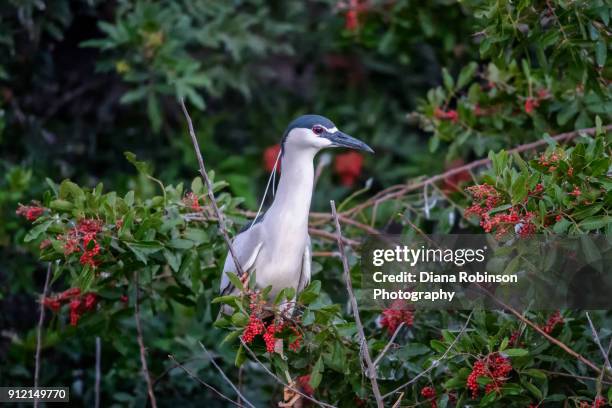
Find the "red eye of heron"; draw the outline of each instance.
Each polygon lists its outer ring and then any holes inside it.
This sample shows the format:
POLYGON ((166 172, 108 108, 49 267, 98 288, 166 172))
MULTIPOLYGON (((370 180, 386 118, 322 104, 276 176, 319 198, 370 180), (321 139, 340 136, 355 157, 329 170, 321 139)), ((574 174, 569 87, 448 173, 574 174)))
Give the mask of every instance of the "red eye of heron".
POLYGON ((317 135, 319 135, 323 133, 325 129, 321 126, 320 125, 316 125, 312 127, 312 131, 317 135))

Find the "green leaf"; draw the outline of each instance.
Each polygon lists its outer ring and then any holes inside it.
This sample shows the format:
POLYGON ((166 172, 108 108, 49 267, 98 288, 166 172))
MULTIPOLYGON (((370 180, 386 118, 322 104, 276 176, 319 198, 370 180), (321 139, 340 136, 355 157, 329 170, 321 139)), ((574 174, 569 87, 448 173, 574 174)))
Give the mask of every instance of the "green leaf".
POLYGON ((600 67, 604 67, 606 62, 607 56, 607 49, 606 42, 602 39, 600 39, 596 44, 595 48, 596 54, 596 61, 598 66, 600 67))
POLYGON ((321 287, 321 282, 317 280, 311 282, 305 290, 300 293, 298 300, 301 304, 307 305, 311 303, 317 299, 319 295, 321 287))
POLYGON ((151 174, 151 168, 149 164, 143 161, 138 161, 135 154, 131 152, 127 151, 123 153, 125 154, 124 155, 129 162, 141 173, 148 176, 151 174))
POLYGON ((125 104, 129 104, 139 100, 143 99, 146 93, 147 89, 146 87, 142 87, 126 92, 120 99, 120 103, 125 104))
POLYGON ((194 246, 194 242, 190 240, 176 238, 178 239, 173 239, 167 242, 168 247, 176 249, 184 249, 182 250, 190 249, 194 246))
POLYGON ((322 379, 322 373, 324 368, 324 364, 321 356, 320 356, 314 366, 310 375, 310 384, 313 389, 316 389, 319 385, 322 379))
POLYGON ((462 69, 459 75, 457 83, 457 88, 460 89, 467 85, 469 81, 471 81, 477 68, 477 64, 476 62, 472 62, 462 69))
POLYGON ((220 345, 226 344, 227 343, 231 343, 242 334, 242 331, 238 330, 231 332, 227 335, 224 338, 221 342, 220 345))
POLYGON ((26 234, 24 238, 24 242, 30 242, 36 239, 48 229, 54 221, 52 220, 47 220, 35 226, 26 234))
POLYGON ((213 304, 219 303, 230 304, 234 304, 234 303, 238 297, 234 295, 226 295, 224 296, 219 296, 214 298, 211 302, 213 304))
POLYGON ((527 186, 526 174, 522 174, 513 182, 511 191, 512 197, 512 202, 515 204, 521 203, 527 195, 528 191, 527 186))
POLYGON ((243 290, 243 285, 240 279, 235 273, 231 272, 226 272, 226 274, 228 278, 233 285, 235 287, 241 291, 243 290))
POLYGON ((242 366, 242 364, 246 361, 246 357, 243 346, 241 344, 237 351, 235 359, 235 365, 238 367, 242 366))
POLYGON ((452 77, 446 68, 443 68, 442 72, 444 85, 446 89, 450 92, 452 92, 454 87, 454 81, 452 77))
POLYGON ((540 370, 536 369, 528 369, 521 372, 521 373, 532 377, 535 378, 545 380, 547 377, 545 373, 540 370))
POLYGON ((430 347, 436 351, 440 353, 441 353, 445 352, 447 347, 446 347, 444 343, 438 340, 434 339, 430 341, 430 347))
POLYGON ((521 357, 525 356, 529 354, 529 351, 525 349, 517 348, 510 348, 512 349, 507 349, 502 353, 510 357, 521 357))
POLYGON ((164 249, 163 254, 168 264, 174 272, 178 272, 181 264, 181 255, 178 253, 173 252, 166 249, 164 249))
POLYGON ((605 227, 612 222, 612 217, 607 215, 601 216, 590 217, 582 221, 578 224, 580 229, 588 231, 591 230, 601 229, 605 227))
POLYGON ((526 388, 540 401, 543 397, 542 393, 539 388, 534 385, 530 382, 521 380, 521 384, 526 388))
POLYGON ((249 319, 250 318, 241 312, 237 312, 236 314, 235 312, 231 319, 233 324, 239 327, 243 327, 248 323, 249 319))
POLYGON ((127 242, 125 243, 128 247, 134 254, 138 260, 142 262, 146 265, 148 256, 157 252, 163 248, 163 246, 160 242, 154 241, 144 241, 140 242, 127 242))
POLYGON ((200 176, 199 176, 195 178, 194 178, 191 184, 191 190, 194 194, 199 195, 203 194, 204 193, 204 189, 202 180, 200 176))
POLYGON ((49 205, 50 208, 56 211, 63 212, 68 212, 74 209, 74 205, 70 202, 66 200, 61 199, 57 199, 50 202, 49 205))
POLYGON ((570 225, 572 225, 571 221, 563 217, 560 221, 556 222, 554 226, 553 227, 553 231, 558 234, 561 234, 566 232, 570 225))
POLYGON ((295 289, 291 287, 287 288, 284 288, 280 291, 279 292, 275 298, 274 302, 275 306, 279 304, 286 299, 289 300, 293 299, 295 295, 295 289))

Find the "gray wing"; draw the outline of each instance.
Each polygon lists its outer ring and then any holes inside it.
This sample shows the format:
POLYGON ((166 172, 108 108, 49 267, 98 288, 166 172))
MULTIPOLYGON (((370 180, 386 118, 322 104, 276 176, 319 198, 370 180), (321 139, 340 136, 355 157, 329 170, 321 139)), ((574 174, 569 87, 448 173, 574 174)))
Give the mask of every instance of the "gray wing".
POLYGON ((312 256, 312 252, 310 236, 308 236, 307 243, 304 252, 302 263, 302 268, 298 285, 297 289, 297 293, 299 293, 305 289, 308 285, 310 283, 311 275, 312 256))
MULTIPOLYGON (((233 241, 232 246, 239 262, 244 272, 250 273, 253 267, 263 244, 262 233, 262 224, 258 223, 247 230, 237 235, 233 241)), ((227 272, 237 273, 237 269, 231 255, 228 250, 221 279, 220 288, 220 294, 225 295, 230 294, 234 288, 227 275, 227 272)))

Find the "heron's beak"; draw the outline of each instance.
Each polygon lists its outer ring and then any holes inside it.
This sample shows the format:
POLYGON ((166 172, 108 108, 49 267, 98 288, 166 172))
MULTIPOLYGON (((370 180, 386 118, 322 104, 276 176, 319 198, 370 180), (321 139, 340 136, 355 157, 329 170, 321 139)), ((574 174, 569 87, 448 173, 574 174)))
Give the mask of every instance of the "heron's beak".
POLYGON ((358 150, 362 150, 370 153, 374 153, 373 149, 372 149, 365 143, 359 140, 340 131, 333 132, 335 133, 326 132, 324 136, 326 138, 332 142, 332 146, 337 147, 345 147, 358 150))

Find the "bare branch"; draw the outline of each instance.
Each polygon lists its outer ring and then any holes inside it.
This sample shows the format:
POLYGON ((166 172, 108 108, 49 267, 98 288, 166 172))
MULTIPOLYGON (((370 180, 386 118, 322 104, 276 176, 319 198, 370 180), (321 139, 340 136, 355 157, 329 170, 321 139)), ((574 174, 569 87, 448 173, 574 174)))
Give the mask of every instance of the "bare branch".
POLYGON ((213 186, 207 173, 205 167, 195 132, 191 118, 184 103, 184 99, 181 97, 180 102, 183 112, 188 124, 189 134, 190 134, 195 151, 199 166, 199 171, 206 184, 208 196, 214 211, 215 215, 218 220, 219 229, 228 247, 231 256, 235 264, 238 276, 241 277, 244 275, 244 271, 235 253, 225 225, 225 218, 218 206, 213 190, 213 186))
POLYGON ((609 358, 609 349, 606 353, 606 351, 601 343, 599 336, 596 330, 588 312, 586 312, 586 316, 590 326, 593 336, 595 342, 599 348, 601 352, 608 370, 612 369, 609 358))
POLYGON ((404 322, 401 322, 399 326, 398 326, 390 339, 383 349, 376 358, 373 363, 375 367, 377 367, 380 361, 384 356, 390 347, 393 343, 396 337, 401 329, 405 324, 404 322))
POLYGON ((100 408, 100 393, 101 371, 101 338, 98 336, 96 336, 95 343, 96 346, 95 351, 95 380, 94 395, 95 405, 94 403, 95 408, 100 408))
POLYGON ((598 374, 601 374, 602 370, 595 364, 583 356, 572 349, 564 343, 551 336, 537 325, 529 320, 516 310, 495 297, 495 296, 483 288, 484 291, 488 293, 491 298, 503 308, 509 311, 524 323, 532 328, 540 334, 550 342, 554 344, 592 369, 598 374))
MULTIPOLYGON (((332 233, 321 229, 309 228, 308 231, 310 235, 320 237, 324 239, 330 240, 336 240, 336 236, 332 233)), ((342 237, 342 241, 348 245, 352 247, 359 247, 360 243, 354 240, 348 238, 342 237)))
POLYGON ((425 370, 420 373, 407 382, 388 393, 383 396, 383 400, 406 387, 412 384, 438 366, 440 362, 444 360, 460 338, 466 330, 473 314, 473 309, 469 315, 460 331, 452 342, 439 359, 434 360, 430 366, 425 370))
POLYGON ((173 355, 167 355, 175 364, 175 366, 180 368, 188 374, 192 378, 212 391, 224 400, 225 400, 238 407, 242 407, 242 405, 234 401, 230 398, 226 396, 215 388, 202 380, 190 370, 177 361, 173 355))
POLYGON ((214 358, 209 352, 203 344, 204 343, 198 342, 204 351, 207 355, 210 361, 217 370, 221 375, 224 380, 232 387, 237 394, 239 398, 247 404, 250 408, 255 408, 255 406, 250 402, 244 396, 240 391, 226 375, 219 365, 214 361, 214 358))
POLYGON ((279 383, 285 387, 299 394, 303 397, 312 402, 321 406, 329 408, 338 408, 333 405, 320 401, 304 393, 298 389, 288 384, 275 374, 262 363, 244 341, 241 337, 240 339, 242 344, 249 353, 254 360, 263 368, 265 372, 273 378, 279 383))
MULTIPOLYGON (((380 203, 386 201, 399 198, 410 192, 421 189, 425 186, 441 181, 452 176, 484 166, 488 165, 492 162, 487 158, 483 158, 469 163, 465 165, 453 168, 443 173, 405 185, 395 185, 381 191, 366 201, 348 210, 344 211, 342 215, 347 216, 351 216, 369 207, 380 203)), ((562 133, 552 137, 552 139, 558 142, 568 141, 581 134, 594 135, 597 129, 593 127, 562 133)), ((544 139, 540 139, 534 142, 521 145, 507 151, 509 154, 518 153, 534 150, 549 143, 544 139)), ((603 126, 603 131, 608 131, 612 130, 612 125, 603 126)))
POLYGON ((539 370, 541 371, 545 374, 553 376, 558 376, 587 381, 600 382, 603 384, 608 385, 612 385, 612 382, 606 381, 599 378, 578 375, 574 373, 565 373, 545 370, 539 370))
POLYGON ((157 404, 153 389, 152 383, 147 364, 146 355, 146 351, 144 343, 140 318, 139 305, 139 283, 138 270, 136 270, 134 274, 135 296, 134 316, 137 330, 137 339, 140 351, 140 356, 143 375, 147 385, 147 389, 150 401, 153 408, 157 408, 157 404))
MULTIPOLYGON (((46 296, 48 291, 52 268, 50 263, 48 263, 46 276, 42 294, 41 295, 40 305, 39 312, 39 319, 37 329, 37 339, 35 357, 34 385, 36 389, 39 385, 40 362, 42 343, 42 333, 44 321, 45 313, 45 307, 43 301, 46 296)), ((40 405, 38 399, 34 399, 34 407, 36 408, 40 405)))
POLYGON ((373 363, 370 354, 365 333, 359 314, 357 302, 353 291, 348 262, 344 247, 344 241, 342 237, 341 229, 336 208, 335 203, 332 199, 330 203, 332 214, 336 227, 336 236, 343 267, 343 274, 353 313, 358 332, 360 339, 360 343, 363 344, 363 355, 367 368, 366 376, 370 379, 375 399, 379 408, 384 408, 383 399, 378 386, 376 366, 373 363))

